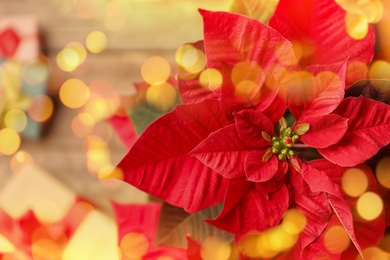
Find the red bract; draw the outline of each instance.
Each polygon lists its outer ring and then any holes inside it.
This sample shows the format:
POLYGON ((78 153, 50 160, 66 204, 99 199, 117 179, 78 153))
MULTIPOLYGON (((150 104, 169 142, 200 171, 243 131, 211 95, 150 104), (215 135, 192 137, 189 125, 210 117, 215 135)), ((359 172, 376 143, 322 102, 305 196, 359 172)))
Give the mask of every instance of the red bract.
POLYGON ((181 249, 161 246, 157 246, 153 243, 156 235, 158 220, 160 215, 161 207, 161 203, 149 203, 141 205, 133 204, 124 204, 112 203, 116 218, 118 229, 118 241, 123 255, 132 259, 154 260, 155 259, 166 257, 170 259, 180 260, 185 258, 186 254, 185 250, 181 249), (126 236, 131 237, 126 242, 126 236))
POLYGON ((269 25, 294 44, 297 51, 297 55, 300 59, 300 64, 303 68, 309 65, 318 64, 331 64, 348 59, 346 85, 347 87, 356 81, 366 77, 368 71, 366 65, 370 63, 373 57, 373 51, 375 40, 374 29, 370 26, 367 34, 365 38, 361 40, 356 40, 348 35, 345 22, 345 18, 346 12, 333 0, 280 0, 274 15, 270 20, 269 25))

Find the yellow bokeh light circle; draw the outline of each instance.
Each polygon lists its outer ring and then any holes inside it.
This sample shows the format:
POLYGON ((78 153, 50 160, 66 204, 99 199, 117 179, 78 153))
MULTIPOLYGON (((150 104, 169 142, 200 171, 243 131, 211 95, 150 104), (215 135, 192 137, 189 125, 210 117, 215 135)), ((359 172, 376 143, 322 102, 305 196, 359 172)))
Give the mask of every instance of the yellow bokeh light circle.
POLYGON ((54 110, 54 106, 53 102, 49 96, 43 94, 39 94, 39 95, 34 96, 31 101, 30 107, 28 109, 28 115, 34 120, 38 122, 43 122, 48 120, 52 115, 54 110))
POLYGON ((0 130, 0 154, 9 155, 11 155, 15 153, 19 148, 21 143, 21 139, 19 135, 14 129, 8 128, 4 128, 0 130))
POLYGON ((347 249, 349 247, 350 243, 350 239, 347 232, 345 231, 344 227, 340 226, 341 225, 337 225, 329 228, 326 232, 324 238, 324 244, 327 249, 332 253, 337 254, 341 253, 347 249))
POLYGON ((203 87, 208 88, 213 91, 221 87, 223 82, 223 78, 221 72, 219 72, 219 70, 211 68, 210 69, 206 69, 200 74, 199 79, 200 83, 203 87))
POLYGON ((165 83, 168 79, 171 72, 171 69, 169 64, 167 60, 162 57, 158 56, 153 56, 149 58, 143 63, 143 64, 141 68, 141 74, 145 82, 149 83, 151 85, 156 85, 165 83))
POLYGON ((95 125, 95 122, 93 118, 90 114, 86 113, 80 113, 73 119, 71 123, 71 127, 73 134, 77 137, 82 138, 86 137, 91 134, 95 125))
POLYGON ((39 60, 35 60, 25 64, 23 67, 22 74, 23 79, 30 85, 36 85, 44 82, 48 79, 49 75, 49 67, 43 62, 39 60))
POLYGON ((298 235, 306 226, 307 221, 306 217, 302 212, 297 209, 289 209, 285 214, 283 218, 283 221, 281 225, 284 230, 289 234, 294 235, 298 235))
POLYGON ((384 7, 382 2, 379 0, 358 0, 356 4, 358 9, 362 11, 365 15, 366 16, 369 23, 377 23, 382 19, 384 11, 384 7))
POLYGON ((228 260, 231 254, 231 246, 227 243, 214 236, 209 236, 211 237, 208 237, 203 241, 201 249, 200 254, 203 260, 216 260, 214 259, 222 260, 228 260))
POLYGON ((134 259, 142 259, 142 256, 144 256, 148 250, 149 246, 149 242, 148 240, 143 234, 135 232, 132 232, 127 234, 121 239, 120 243, 120 247, 121 251, 127 258, 134 259))
POLYGON ((16 173, 20 172, 21 169, 27 166, 31 166, 35 164, 33 157, 27 152, 25 151, 19 151, 13 155, 10 162, 10 165, 12 172, 16 174, 16 173))
POLYGON ((20 132, 24 130, 26 128, 27 124, 27 117, 25 113, 22 110, 18 109, 12 109, 8 111, 7 112, 4 117, 4 123, 7 128, 11 128, 18 132, 20 132))
POLYGON ((383 157, 379 162, 376 167, 376 176, 379 183, 383 186, 389 189, 390 189, 390 157, 383 157))
POLYGON ((86 46, 89 51, 93 53, 100 53, 106 49, 107 45, 107 37, 103 32, 99 31, 93 31, 87 35, 86 42, 86 46))
POLYGON ((260 90, 258 86, 255 82, 248 80, 244 80, 246 81, 241 81, 237 84, 235 85, 235 89, 234 93, 236 98, 242 102, 244 103, 251 104, 255 103, 259 101, 261 96, 260 90))
POLYGON ((153 85, 148 88, 146 94, 146 100, 149 105, 154 108, 160 111, 165 112, 173 108, 176 103, 178 96, 176 89, 170 84, 168 83, 163 83, 165 84, 157 85, 153 85))
MULTIPOLYGON (((365 248, 362 252, 362 254, 365 260, 388 260, 389 258, 385 252, 379 248, 375 247, 367 247, 369 248, 365 248)), ((357 260, 363 260, 362 256, 360 255, 358 255, 356 259, 357 260)))
POLYGON ((60 221, 64 216, 65 218, 64 213, 66 213, 61 211, 59 206, 55 201, 49 200, 43 200, 38 203, 34 205, 33 210, 38 220, 42 223, 54 223, 60 221))
POLYGON ((187 44, 185 44, 178 48, 175 54, 175 57, 177 64, 184 68, 187 72, 194 73, 198 73, 202 71, 206 66, 206 58, 204 52, 198 49, 191 45, 187 44))
POLYGON ((74 109, 82 107, 87 101, 89 99, 90 93, 89 89, 84 82, 78 79, 74 78, 70 79, 69 79, 62 84, 59 92, 59 96, 62 103, 66 106, 74 109))
POLYGON ((116 179, 123 180, 123 172, 121 168, 115 167, 111 165, 104 166, 106 167, 101 168, 98 174, 99 179, 105 179, 112 178, 116 179))
POLYGON ((34 241, 32 245, 32 254, 35 260, 36 259, 61 259, 62 250, 60 246, 52 240, 44 238, 34 241))
POLYGON ((346 170, 342 177, 341 183, 343 189, 346 194, 352 197, 357 197, 364 193, 367 190, 368 186, 368 179, 366 173, 362 170, 358 168, 351 168, 347 170, 346 170))
POLYGON ((368 74, 369 78, 376 79, 390 78, 390 63, 386 62, 388 61, 380 60, 375 60, 371 65, 369 69, 369 73, 368 74))
POLYGON ((359 214, 363 219, 370 221, 375 219, 380 216, 383 210, 384 205, 382 200, 380 196, 373 192, 367 192, 362 195, 358 199, 356 207, 359 214))
POLYGON ((368 22, 369 22, 365 14, 362 12, 358 10, 354 10, 346 13, 345 20, 346 28, 349 35, 353 38, 357 40, 361 40, 362 39, 367 35, 368 31, 368 22))

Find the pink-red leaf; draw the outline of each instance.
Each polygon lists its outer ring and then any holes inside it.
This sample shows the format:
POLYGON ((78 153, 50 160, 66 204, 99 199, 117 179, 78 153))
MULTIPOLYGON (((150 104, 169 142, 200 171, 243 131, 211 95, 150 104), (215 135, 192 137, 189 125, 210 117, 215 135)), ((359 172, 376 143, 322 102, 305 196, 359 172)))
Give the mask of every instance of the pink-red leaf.
POLYGON ((271 19, 269 24, 289 40, 300 46, 303 53, 300 62, 302 67, 314 64, 329 64, 342 61, 348 59, 348 63, 347 67, 349 72, 347 78, 347 87, 359 79, 365 78, 365 73, 357 74, 352 68, 356 67, 357 61, 366 64, 370 63, 373 57, 374 51, 375 36, 373 28, 370 25, 366 37, 361 40, 356 40, 348 35, 345 22, 345 16, 346 12, 333 0, 280 0, 274 15, 271 19))
POLYGON ((123 170, 125 181, 139 188, 176 206, 181 207, 188 211, 193 212, 218 204, 222 201, 226 187, 226 182, 219 174, 207 167, 194 157, 187 154, 211 133, 224 126, 228 123, 216 100, 206 100, 197 104, 177 106, 173 111, 160 118, 147 128, 129 152, 117 166, 123 170))
POLYGON ((305 134, 300 136, 300 141, 312 147, 317 148, 324 148, 336 143, 339 142, 346 132, 348 128, 348 119, 343 118, 335 114, 331 114, 320 117, 305 118, 303 123, 309 123, 310 127, 309 131, 305 134))
POLYGON ((348 130, 341 140, 337 143, 326 148, 317 149, 321 154, 330 161, 341 166, 354 166, 364 162, 377 153, 380 148, 390 143, 390 135, 388 134, 390 130, 390 106, 386 104, 361 96, 357 97, 346 98, 334 112, 336 114, 344 118, 348 118, 348 130))

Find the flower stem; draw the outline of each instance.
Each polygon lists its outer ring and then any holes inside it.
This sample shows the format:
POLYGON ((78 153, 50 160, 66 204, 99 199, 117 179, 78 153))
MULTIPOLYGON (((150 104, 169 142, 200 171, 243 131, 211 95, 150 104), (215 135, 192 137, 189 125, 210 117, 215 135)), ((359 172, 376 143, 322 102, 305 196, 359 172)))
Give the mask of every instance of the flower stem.
POLYGON ((305 144, 301 143, 294 143, 292 147, 293 148, 300 149, 304 149, 311 148, 311 147, 305 144))

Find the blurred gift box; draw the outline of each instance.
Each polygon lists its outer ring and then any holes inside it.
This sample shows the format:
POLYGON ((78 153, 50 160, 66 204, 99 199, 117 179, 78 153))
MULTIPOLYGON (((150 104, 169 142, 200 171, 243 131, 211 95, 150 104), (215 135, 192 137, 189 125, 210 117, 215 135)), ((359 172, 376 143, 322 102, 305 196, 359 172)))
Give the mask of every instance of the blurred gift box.
POLYGON ((51 117, 54 109, 54 105, 52 100, 47 93, 47 87, 50 71, 46 57, 42 53, 42 47, 37 20, 34 16, 10 16, 10 17, 0 17, 0 129, 7 129, 7 131, 14 131, 26 138, 37 138, 41 136, 43 132, 45 124, 51 117))

